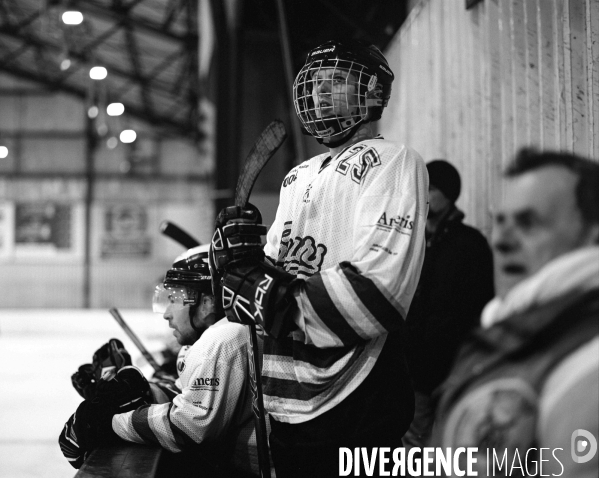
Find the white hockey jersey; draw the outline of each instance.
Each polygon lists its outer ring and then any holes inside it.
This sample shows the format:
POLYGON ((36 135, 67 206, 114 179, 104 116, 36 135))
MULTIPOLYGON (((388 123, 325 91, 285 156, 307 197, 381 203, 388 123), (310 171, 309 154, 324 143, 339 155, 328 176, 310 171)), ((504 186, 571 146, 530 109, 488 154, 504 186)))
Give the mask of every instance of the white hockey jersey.
POLYGON ((252 396, 248 378, 248 356, 249 332, 246 326, 222 319, 205 331, 197 342, 187 349, 183 348, 177 362, 179 377, 176 384, 183 390, 172 402, 142 406, 134 411, 113 416, 112 428, 122 439, 136 443, 157 444, 173 453, 183 451, 187 446, 207 442, 224 444, 223 449, 237 469, 258 474, 257 448, 251 403, 252 396))
POLYGON ((265 408, 278 421, 296 423, 307 421, 331 409, 359 386, 375 364, 389 331, 399 328, 405 318, 418 282, 424 256, 428 192, 428 176, 424 162, 415 150, 378 138, 357 142, 330 161, 328 153, 319 155, 293 168, 283 180, 276 218, 268 233, 265 254, 278 266, 304 280, 296 296, 299 307, 298 328, 286 339, 276 341, 266 337, 263 373, 265 408))

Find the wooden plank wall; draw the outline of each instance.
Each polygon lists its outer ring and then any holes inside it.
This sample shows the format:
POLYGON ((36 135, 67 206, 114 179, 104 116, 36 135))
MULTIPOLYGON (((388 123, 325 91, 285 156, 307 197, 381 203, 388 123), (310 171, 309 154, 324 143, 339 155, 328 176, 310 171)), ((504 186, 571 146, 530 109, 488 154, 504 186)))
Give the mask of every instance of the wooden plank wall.
POLYGON ((379 123, 379 131, 388 138, 404 142, 419 151, 425 160, 444 158, 455 164, 463 176, 463 193, 457 204, 467 213, 466 221, 477 226, 489 237, 491 227, 491 213, 502 197, 501 171, 521 146, 530 145, 538 148, 568 150, 599 161, 599 0, 483 0, 470 10, 466 10, 464 0, 420 0, 385 53, 396 76, 390 105, 379 123))

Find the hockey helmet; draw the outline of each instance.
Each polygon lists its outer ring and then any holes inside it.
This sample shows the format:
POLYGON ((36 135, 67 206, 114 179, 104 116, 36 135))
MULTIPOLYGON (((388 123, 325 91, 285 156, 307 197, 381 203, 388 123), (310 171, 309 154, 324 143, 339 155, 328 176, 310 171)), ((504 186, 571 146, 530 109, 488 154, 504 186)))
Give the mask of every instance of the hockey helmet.
MULTIPOLYGON (((380 120, 383 108, 387 106, 390 95, 394 75, 381 51, 376 46, 353 40, 347 41, 329 41, 315 48, 309 53, 305 64, 296 77, 293 87, 293 99, 296 112, 303 126, 309 134, 326 143, 335 142, 335 137, 353 128, 357 130, 358 124, 380 120), (340 100, 331 95, 330 101, 345 101, 345 108, 330 108, 323 109, 321 105, 316 105, 313 98, 313 92, 315 85, 314 77, 323 69, 332 69, 344 70, 352 75, 344 75, 347 84, 353 83, 357 88, 357 95, 353 96, 346 95, 340 100), (339 114, 340 109, 350 113, 339 114)), ((331 75, 327 81, 334 82, 331 75)))
POLYGON ((153 311, 159 313, 164 313, 169 305, 176 308, 182 308, 188 305, 193 306, 199 305, 201 294, 212 294, 211 275, 208 263, 209 244, 195 247, 190 249, 176 258, 171 267, 166 273, 163 283, 156 287, 153 300, 153 311))

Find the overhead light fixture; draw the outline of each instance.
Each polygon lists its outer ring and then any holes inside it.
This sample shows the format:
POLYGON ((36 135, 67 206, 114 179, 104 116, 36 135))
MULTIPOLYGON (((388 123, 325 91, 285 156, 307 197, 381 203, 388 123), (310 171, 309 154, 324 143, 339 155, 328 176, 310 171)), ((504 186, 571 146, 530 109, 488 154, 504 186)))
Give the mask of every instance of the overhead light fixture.
POLYGON ((62 18, 63 22, 68 25, 76 25, 81 24, 83 20, 83 16, 81 12, 77 11, 67 11, 63 13, 62 18))
POLYGON ((91 106, 88 110, 88 117, 91 119, 97 118, 99 111, 98 107, 94 105, 95 106, 91 106))
POLYGON ((135 141, 137 136, 135 131, 133 130, 127 129, 129 130, 123 130, 120 134, 119 139, 120 137, 121 142, 126 143, 131 143, 135 141))
POLYGON ((119 116, 123 114, 125 109, 123 104, 121 103, 112 103, 107 106, 107 114, 110 116, 119 116))
POLYGON ((110 149, 114 149, 118 145, 118 141, 116 137, 111 137, 107 140, 106 144, 109 150, 110 149))
POLYGON ((96 66, 91 68, 89 74, 91 79, 98 80, 102 80, 106 78, 107 76, 107 72, 106 68, 100 66, 96 66))
POLYGON ((8 155, 8 148, 5 146, 0 146, 0 159, 3 159, 7 157, 8 155))
POLYGON ((64 71, 71 67, 71 63, 70 59, 65 59, 61 61, 60 67, 61 71, 64 71))

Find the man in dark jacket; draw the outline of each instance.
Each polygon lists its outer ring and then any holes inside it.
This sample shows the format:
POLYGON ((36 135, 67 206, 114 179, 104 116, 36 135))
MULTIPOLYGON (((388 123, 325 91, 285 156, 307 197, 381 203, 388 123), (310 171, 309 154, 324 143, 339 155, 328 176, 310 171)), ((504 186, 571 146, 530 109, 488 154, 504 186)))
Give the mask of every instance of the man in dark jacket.
POLYGON ((404 444, 408 447, 423 447, 430 436, 433 423, 434 407, 431 401, 432 391, 447 377, 458 348, 472 329, 478 325, 481 312, 484 306, 494 295, 492 254, 486 238, 477 230, 463 223, 464 215, 455 205, 461 190, 460 174, 448 161, 435 160, 426 164, 429 175, 429 209, 426 227, 427 244, 424 263, 417 291, 408 315, 408 360, 416 394, 416 409, 414 419, 404 438, 404 444))

